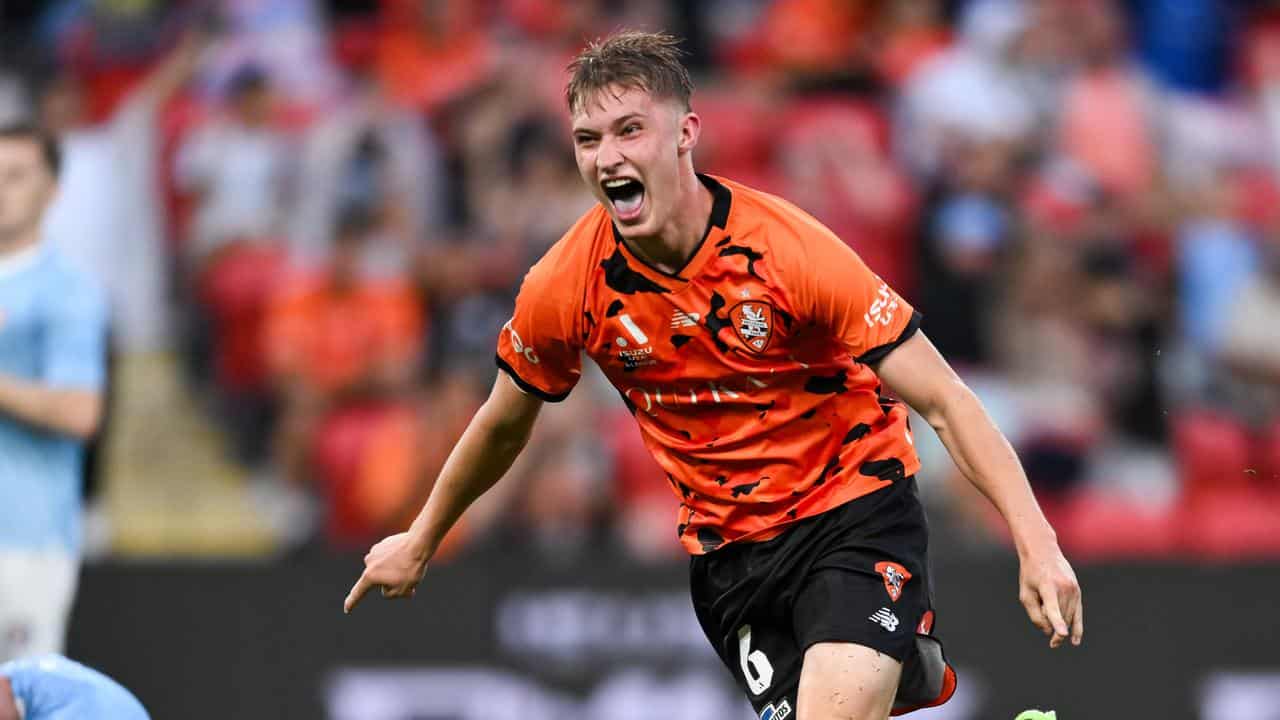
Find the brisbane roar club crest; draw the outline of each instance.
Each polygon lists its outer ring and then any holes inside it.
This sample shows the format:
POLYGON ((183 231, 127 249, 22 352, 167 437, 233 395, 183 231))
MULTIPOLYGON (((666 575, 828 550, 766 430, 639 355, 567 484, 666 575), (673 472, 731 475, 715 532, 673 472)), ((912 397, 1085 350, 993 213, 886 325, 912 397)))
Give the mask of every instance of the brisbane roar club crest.
POLYGON ((768 303, 760 301, 743 301, 734 306, 729 313, 733 327, 740 340, 753 352, 762 352, 768 347, 772 337, 774 322, 773 306, 768 303))
POLYGON ((912 576, 902 565, 893 562, 883 561, 875 565, 876 572, 880 574, 884 580, 886 590, 893 602, 897 602, 901 595, 903 587, 912 576))

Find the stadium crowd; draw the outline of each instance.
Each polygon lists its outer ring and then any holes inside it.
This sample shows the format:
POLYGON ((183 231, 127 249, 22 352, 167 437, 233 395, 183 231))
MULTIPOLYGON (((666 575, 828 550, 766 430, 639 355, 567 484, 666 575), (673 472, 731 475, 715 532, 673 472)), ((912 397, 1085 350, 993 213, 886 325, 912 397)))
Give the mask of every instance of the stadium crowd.
MULTIPOLYGON (((221 429, 246 481, 303 490, 321 508, 312 539, 352 549, 408 523, 494 375, 493 348, 524 272, 592 202, 574 167, 563 94, 564 65, 585 40, 620 27, 663 28, 685 37, 705 131, 696 153, 698 167, 788 197, 826 223, 924 314, 924 331, 973 386, 1017 448, 1067 551, 1078 557, 1187 555, 1221 558, 1280 554, 1280 2, 1218 0, 708 0, 701 2, 618 0, 228 0, 220 3, 67 0, 5 4, 0 23, 0 122, 31 116, 63 140, 62 192, 47 221, 47 241, 98 278, 109 294, 116 361, 158 350, 181 354, 188 386, 221 429)), ((616 543, 641 557, 676 558, 675 500, 612 388, 592 374, 566 402, 548 408, 512 474, 463 520, 454 545, 510 537, 563 554, 592 543, 616 543)), ((963 545, 998 543, 998 521, 964 489, 940 445, 920 434, 929 501, 963 545)), ((112 396, 140 391, 116 382, 112 396)))

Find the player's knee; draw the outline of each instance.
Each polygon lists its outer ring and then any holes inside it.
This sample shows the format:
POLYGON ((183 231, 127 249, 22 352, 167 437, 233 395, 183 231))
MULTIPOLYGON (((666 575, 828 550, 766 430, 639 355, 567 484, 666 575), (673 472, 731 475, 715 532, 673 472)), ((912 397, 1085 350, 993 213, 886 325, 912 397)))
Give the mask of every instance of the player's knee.
POLYGON ((888 717, 900 678, 901 664, 892 658, 868 647, 847 643, 820 643, 811 647, 805 654, 797 700, 797 720, 884 720, 888 717))

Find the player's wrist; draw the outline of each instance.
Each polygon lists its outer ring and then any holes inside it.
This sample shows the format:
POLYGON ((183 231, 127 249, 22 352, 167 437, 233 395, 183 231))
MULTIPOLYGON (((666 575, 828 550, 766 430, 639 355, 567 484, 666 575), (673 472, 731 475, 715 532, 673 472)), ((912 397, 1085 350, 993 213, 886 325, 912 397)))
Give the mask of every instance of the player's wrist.
POLYGON ((1050 524, 1045 520, 1027 527, 1012 527, 1015 549, 1022 560, 1042 555, 1047 552, 1058 552, 1058 541, 1056 533, 1050 524))
POLYGON ((429 533, 411 527, 407 534, 407 541, 405 547, 412 559, 424 567, 434 553, 439 542, 432 541, 429 533))

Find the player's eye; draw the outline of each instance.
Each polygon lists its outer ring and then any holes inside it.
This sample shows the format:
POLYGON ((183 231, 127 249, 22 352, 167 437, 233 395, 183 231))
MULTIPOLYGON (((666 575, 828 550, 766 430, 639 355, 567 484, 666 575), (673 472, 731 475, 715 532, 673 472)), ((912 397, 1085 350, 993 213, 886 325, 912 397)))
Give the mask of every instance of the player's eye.
POLYGON ((640 130, 640 125, 632 123, 625 126, 623 129, 621 134, 625 137, 626 136, 634 134, 640 130))
POLYGON ((575 143, 580 146, 584 146, 592 144, 595 140, 594 136, 588 135, 576 135, 575 138, 575 143))

